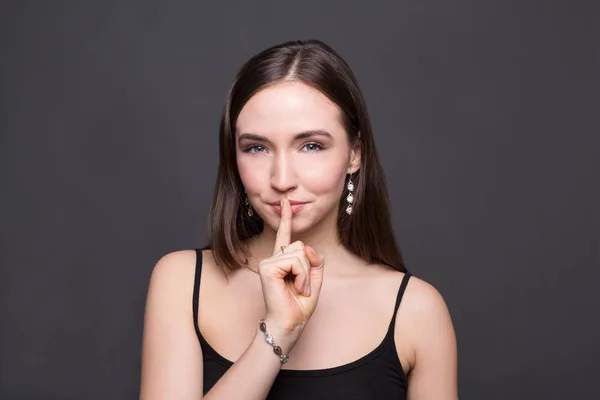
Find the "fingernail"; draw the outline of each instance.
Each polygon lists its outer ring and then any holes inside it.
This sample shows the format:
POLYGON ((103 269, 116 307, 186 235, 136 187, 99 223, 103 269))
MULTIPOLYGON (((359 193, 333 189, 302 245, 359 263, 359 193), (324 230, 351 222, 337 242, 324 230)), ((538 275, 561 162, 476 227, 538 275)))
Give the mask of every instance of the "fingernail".
POLYGON ((311 255, 315 255, 316 253, 314 249, 310 246, 307 246, 308 250, 311 255))

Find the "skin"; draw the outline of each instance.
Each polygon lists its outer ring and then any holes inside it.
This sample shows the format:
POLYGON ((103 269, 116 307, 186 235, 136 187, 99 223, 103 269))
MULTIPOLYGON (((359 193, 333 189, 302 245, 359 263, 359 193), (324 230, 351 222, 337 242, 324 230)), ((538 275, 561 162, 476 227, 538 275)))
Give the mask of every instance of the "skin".
MULTIPOLYGON (((199 308, 199 325, 204 337, 219 354, 236 363, 204 398, 211 399, 238 398, 259 399, 265 397, 281 366, 257 329, 257 321, 266 316, 269 331, 290 358, 284 369, 323 369, 346 364, 360 358, 378 346, 386 333, 393 311, 395 297, 404 274, 381 265, 368 265, 339 244, 336 228, 336 215, 347 174, 360 168, 360 147, 351 147, 341 122, 339 109, 322 93, 300 82, 286 81, 262 89, 247 102, 236 121, 237 166, 251 205, 265 222, 265 231, 247 243, 251 258, 248 267, 227 276, 217 267, 209 252, 204 252, 199 308), (295 277, 292 283, 285 283, 281 278, 290 273, 295 277), (289 200, 305 202, 300 211, 289 200), (280 208, 269 204, 279 202, 280 208)), ((195 260, 195 251, 179 251, 163 256, 154 269, 149 287, 144 330, 141 399, 174 398, 189 399, 202 397, 202 353, 191 322, 192 314, 191 302, 195 260)), ((449 313, 442 297, 434 287, 412 276, 397 314, 395 333, 396 350, 408 380, 409 400, 457 399, 456 339, 449 313)))

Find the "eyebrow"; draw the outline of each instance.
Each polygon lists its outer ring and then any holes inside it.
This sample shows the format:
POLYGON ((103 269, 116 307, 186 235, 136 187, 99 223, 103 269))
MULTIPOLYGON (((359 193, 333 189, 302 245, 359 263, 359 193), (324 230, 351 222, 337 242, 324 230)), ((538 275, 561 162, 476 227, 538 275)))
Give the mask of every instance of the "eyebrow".
MULTIPOLYGON (((308 131, 302 132, 295 135, 293 140, 307 139, 312 137, 319 136, 325 137, 333 141, 333 136, 328 132, 324 130, 310 130, 308 131)), ((251 133, 243 133, 239 135, 239 141, 242 141, 244 139, 265 142, 270 142, 268 138, 257 134, 251 133)))

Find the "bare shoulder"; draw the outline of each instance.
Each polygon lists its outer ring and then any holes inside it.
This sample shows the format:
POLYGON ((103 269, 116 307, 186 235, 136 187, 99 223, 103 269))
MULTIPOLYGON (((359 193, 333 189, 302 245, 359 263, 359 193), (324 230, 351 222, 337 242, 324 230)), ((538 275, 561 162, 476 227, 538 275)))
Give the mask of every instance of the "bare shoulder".
MULTIPOLYGON (((150 281, 150 290, 154 287, 159 287, 163 290, 173 292, 174 299, 185 297, 186 301, 192 299, 189 297, 193 291, 193 285, 196 271, 197 261, 197 254, 196 250, 180 250, 166 254, 160 258, 153 269, 150 281)), ((218 284, 226 279, 223 271, 217 265, 215 258, 210 250, 202 250, 202 282, 209 281, 213 284, 218 284)), ((210 290, 212 285, 208 285, 210 290)))
POLYGON ((183 398, 190 395, 194 398, 201 398, 202 386, 197 377, 202 375, 202 356, 192 321, 192 298, 196 259, 196 250, 183 250, 169 253, 159 259, 153 269, 148 290, 144 323, 142 359, 142 373, 140 397, 144 399, 165 398, 183 398))
POLYGON ((447 316, 448 310, 445 301, 439 291, 431 284, 415 276, 411 276, 402 301, 402 306, 406 314, 416 318, 437 318, 447 316))
POLYGON ((456 338, 448 307, 442 295, 433 285, 415 276, 411 276, 397 314, 395 337, 399 354, 406 362, 409 370, 413 370, 412 381, 420 381, 418 377, 429 376, 435 376, 432 381, 444 382, 443 386, 452 386, 455 380, 456 368, 456 338))
POLYGON ((402 334, 404 338, 410 338, 413 346, 426 345, 427 341, 435 339, 434 335, 440 334, 454 335, 449 310, 443 297, 436 287, 429 283, 415 276, 411 276, 397 314, 397 328, 402 334))
POLYGON ((180 250, 166 254, 159 259, 153 269, 150 280, 149 293, 154 293, 159 292, 161 298, 170 299, 171 304, 183 298, 188 298, 193 289, 193 281, 195 272, 196 260, 196 250, 180 250))
MULTIPOLYGON (((400 310, 404 313, 423 317, 423 313, 428 315, 447 312, 445 301, 439 291, 431 284, 413 275, 411 275, 402 298, 400 310)), ((400 282, 406 274, 382 265, 378 265, 379 269, 378 277, 391 282, 400 282)))
MULTIPOLYGON (((448 323, 450 320, 449 310, 443 297, 436 287, 429 283, 413 275, 411 275, 402 297, 396 320, 397 331, 402 330, 408 326, 412 327, 410 332, 402 332, 404 338, 418 329, 426 329, 436 322, 441 323, 448 323)), ((397 292, 400 283, 407 274, 395 270, 391 270, 387 267, 378 265, 378 270, 375 272, 379 282, 386 285, 390 284, 389 289, 397 292)), ((416 337, 420 337, 421 333, 418 331, 416 337)))
POLYGON ((157 262, 152 272, 152 279, 157 279, 170 281, 175 280, 183 276, 186 276, 195 271, 196 259, 196 250, 180 250, 178 251, 170 252, 161 257, 157 262))

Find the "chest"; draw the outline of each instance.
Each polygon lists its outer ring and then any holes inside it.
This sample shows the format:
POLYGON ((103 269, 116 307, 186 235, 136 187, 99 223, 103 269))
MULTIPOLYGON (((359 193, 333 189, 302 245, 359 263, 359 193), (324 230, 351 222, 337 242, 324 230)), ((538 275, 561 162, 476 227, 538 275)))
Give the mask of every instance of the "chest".
MULTIPOLYGON (((331 368, 348 364, 360 359, 381 345, 389 330, 394 311, 395 300, 400 280, 382 280, 364 281, 349 279, 324 283, 317 307, 293 350, 293 356, 284 368, 294 370, 311 370, 331 368)), ((231 285, 218 291, 219 297, 200 301, 200 328, 204 337, 217 353, 228 360, 235 361, 241 356, 256 334, 257 321, 264 316, 265 310, 260 284, 257 280, 256 285, 231 285)))

